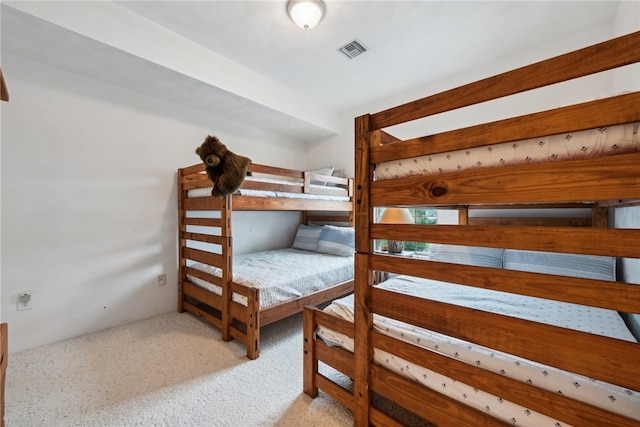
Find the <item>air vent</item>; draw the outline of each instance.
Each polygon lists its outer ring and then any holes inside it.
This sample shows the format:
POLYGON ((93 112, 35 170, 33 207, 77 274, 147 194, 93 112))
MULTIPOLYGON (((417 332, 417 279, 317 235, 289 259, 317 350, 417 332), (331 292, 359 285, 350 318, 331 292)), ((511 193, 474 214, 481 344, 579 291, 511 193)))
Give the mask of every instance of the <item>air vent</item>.
POLYGON ((354 40, 337 50, 347 57, 347 58, 352 59, 368 50, 359 40, 354 40))

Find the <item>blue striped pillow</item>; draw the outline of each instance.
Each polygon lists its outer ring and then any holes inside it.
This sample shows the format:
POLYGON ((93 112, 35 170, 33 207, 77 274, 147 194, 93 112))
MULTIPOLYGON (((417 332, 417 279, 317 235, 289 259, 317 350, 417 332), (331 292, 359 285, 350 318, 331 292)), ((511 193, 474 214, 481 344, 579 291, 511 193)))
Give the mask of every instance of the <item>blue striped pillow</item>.
POLYGON ((311 226, 300 224, 297 231, 292 247, 293 248, 307 251, 311 251, 315 252, 318 248, 318 243, 322 229, 322 226, 311 226))
POLYGON ((573 277, 611 281, 616 281, 616 257, 549 252, 518 250, 506 249, 504 253, 504 268, 508 269, 567 276, 573 277))
POLYGON ((431 243, 429 251, 429 259, 436 261, 462 264, 498 268, 502 268, 503 254, 503 249, 452 245, 431 243))
POLYGON ((354 228, 350 227, 341 227, 325 225, 322 228, 318 244, 317 252, 341 256, 353 256, 355 245, 355 237, 354 228))

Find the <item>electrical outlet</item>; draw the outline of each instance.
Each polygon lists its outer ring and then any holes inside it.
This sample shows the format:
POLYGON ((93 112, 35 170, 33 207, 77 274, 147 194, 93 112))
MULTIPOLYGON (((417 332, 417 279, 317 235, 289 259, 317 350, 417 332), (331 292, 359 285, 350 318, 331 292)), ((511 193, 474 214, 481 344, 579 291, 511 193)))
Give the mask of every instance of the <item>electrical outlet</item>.
POLYGON ((159 288, 160 286, 164 286, 167 284, 166 279, 166 273, 165 275, 164 273, 157 276, 157 281, 159 288))
POLYGON ((29 310, 32 308, 31 303, 31 294, 27 292, 23 292, 18 295, 17 308, 18 311, 29 310))

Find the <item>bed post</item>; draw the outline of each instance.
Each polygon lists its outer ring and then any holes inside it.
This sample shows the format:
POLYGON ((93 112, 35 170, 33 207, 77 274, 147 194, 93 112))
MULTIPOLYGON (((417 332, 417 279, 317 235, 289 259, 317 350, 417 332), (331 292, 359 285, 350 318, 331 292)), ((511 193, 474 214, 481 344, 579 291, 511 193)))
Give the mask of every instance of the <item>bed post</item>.
POLYGON ((259 298, 259 290, 251 288, 247 296, 247 306, 246 329, 246 339, 247 357, 253 360, 259 358, 260 348, 260 321, 259 298))
POLYGON ((184 297, 183 290, 183 282, 185 275, 184 271, 186 264, 184 254, 184 248, 186 245, 186 239, 183 238, 183 233, 186 232, 185 217, 185 212, 183 207, 184 189, 183 190, 184 178, 183 170, 181 167, 177 172, 178 189, 177 193, 178 199, 178 248, 179 252, 178 257, 179 262, 178 265, 178 312, 185 312, 183 301, 184 297))
POLYGON ((303 313, 303 392, 312 397, 317 397, 318 393, 318 388, 315 380, 316 376, 315 373, 318 372, 318 360, 316 355, 314 334, 317 327, 314 308, 308 307, 304 307, 303 313))
POLYGON ((221 250, 223 259, 222 278, 222 293, 221 332, 222 338, 225 342, 231 340, 230 329, 231 318, 230 313, 230 304, 232 297, 231 283, 233 279, 232 262, 233 253, 232 242, 232 226, 231 219, 232 199, 231 195, 227 195, 222 203, 220 211, 221 219, 221 235, 223 239, 221 250))
POLYGON ((371 350, 369 344, 369 334, 372 321, 372 317, 367 305, 370 282, 368 259, 372 247, 369 231, 369 226, 372 215, 372 209, 369 205, 369 183, 373 172, 369 163, 370 125, 370 115, 364 115, 355 119, 355 150, 356 172, 355 183, 356 187, 355 202, 355 239, 354 296, 355 307, 354 324, 355 331, 354 346, 355 371, 354 380, 354 422, 356 426, 369 426, 371 395, 368 384, 369 366, 372 360, 371 350))
POLYGON ((591 210, 591 223, 592 227, 600 227, 607 228, 609 225, 609 209, 606 207, 602 207, 594 206, 591 210))
POLYGON ((468 207, 465 207, 458 210, 458 225, 468 225, 469 218, 469 214, 468 207))

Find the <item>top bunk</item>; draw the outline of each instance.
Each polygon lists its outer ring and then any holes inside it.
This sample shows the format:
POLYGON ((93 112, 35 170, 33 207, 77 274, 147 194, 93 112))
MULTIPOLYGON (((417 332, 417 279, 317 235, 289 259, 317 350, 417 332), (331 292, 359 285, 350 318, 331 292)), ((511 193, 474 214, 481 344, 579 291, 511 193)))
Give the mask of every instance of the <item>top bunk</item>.
POLYGON ((204 163, 199 163, 178 170, 179 197, 183 210, 200 210, 219 209, 223 203, 228 203, 231 210, 258 211, 308 211, 353 212, 353 179, 335 176, 322 171, 304 171, 252 163, 249 168, 250 175, 246 177, 238 191, 232 195, 221 198, 211 196, 212 183, 206 176, 204 163))
MULTIPOLYGON (((640 92, 634 91, 515 116, 509 111, 500 119, 404 140, 391 134, 402 126, 426 120, 438 121, 445 114, 470 108, 479 118, 490 109, 499 110, 499 102, 540 89, 554 91, 553 96, 562 98, 562 87, 557 85, 602 72, 610 72, 640 61, 640 31, 589 47, 526 66, 376 113, 356 117, 356 162, 358 198, 368 197, 363 206, 371 207, 420 205, 441 208, 490 207, 528 205, 570 206, 576 205, 605 207, 640 204, 640 136, 640 92)), ((366 216, 360 224, 370 223, 366 216)))
POLYGON ((504 381, 500 375, 486 374, 450 358, 386 337, 381 328, 373 328, 375 317, 384 317, 476 344, 631 390, 640 390, 637 360, 638 344, 564 327, 559 327, 453 303, 409 295, 377 284, 380 272, 443 282, 452 290, 461 285, 513 295, 611 310, 635 319, 640 311, 640 288, 623 274, 606 280, 553 270, 546 263, 538 268, 507 268, 503 258, 493 266, 464 262, 458 252, 482 253, 491 251, 557 260, 564 258, 592 262, 589 256, 606 257, 613 266, 640 259, 638 221, 630 228, 608 219, 611 208, 640 206, 640 94, 637 77, 640 58, 640 32, 635 32, 372 114, 355 118, 356 253, 353 328, 342 328, 354 337, 354 402, 356 425, 366 425, 380 414, 370 406, 371 390, 397 398, 415 413, 446 425, 491 425, 489 413, 470 411, 465 424, 460 406, 436 399, 435 393, 419 391, 412 380, 403 382, 374 366, 372 347, 405 357, 455 380, 536 409, 573 425, 638 425, 637 419, 623 421, 580 401, 504 381), (509 218, 493 223, 472 221, 470 209, 523 210, 527 215, 536 209, 579 208, 590 210, 593 218, 576 226, 556 221, 541 221, 544 215, 517 221, 509 218), (407 207, 459 210, 458 223, 438 224, 375 220, 382 207, 407 207), (419 257, 376 248, 384 241, 429 243, 430 254, 419 257), (632 92, 617 92, 616 86, 631 74, 632 92), (607 87, 613 95, 604 97, 582 90, 595 81, 593 92, 607 87), (448 246, 453 256, 437 258, 433 245, 448 246))

